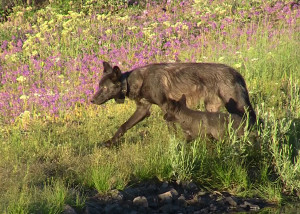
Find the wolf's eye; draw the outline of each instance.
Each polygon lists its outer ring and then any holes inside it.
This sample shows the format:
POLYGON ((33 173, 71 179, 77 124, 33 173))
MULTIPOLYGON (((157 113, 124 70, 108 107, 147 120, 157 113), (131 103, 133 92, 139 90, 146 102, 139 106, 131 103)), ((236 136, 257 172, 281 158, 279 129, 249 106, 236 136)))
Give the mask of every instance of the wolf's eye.
POLYGON ((101 87, 105 90, 107 90, 107 86, 105 86, 101 87))

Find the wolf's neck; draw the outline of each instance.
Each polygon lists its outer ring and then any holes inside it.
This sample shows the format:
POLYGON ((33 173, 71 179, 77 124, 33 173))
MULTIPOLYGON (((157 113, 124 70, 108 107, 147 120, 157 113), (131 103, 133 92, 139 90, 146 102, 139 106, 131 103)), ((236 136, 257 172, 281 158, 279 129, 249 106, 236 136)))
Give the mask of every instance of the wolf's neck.
POLYGON ((122 93, 124 97, 127 96, 128 96, 130 89, 128 83, 128 78, 131 73, 131 71, 123 73, 120 80, 121 80, 122 93))

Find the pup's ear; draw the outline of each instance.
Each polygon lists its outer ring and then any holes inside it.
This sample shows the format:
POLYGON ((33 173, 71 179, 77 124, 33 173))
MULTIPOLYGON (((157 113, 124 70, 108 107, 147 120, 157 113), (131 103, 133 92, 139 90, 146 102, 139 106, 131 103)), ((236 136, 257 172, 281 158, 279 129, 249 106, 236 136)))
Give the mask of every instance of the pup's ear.
POLYGON ((163 119, 164 117, 164 120, 169 121, 175 121, 176 119, 174 115, 168 112, 164 115, 163 119))
POLYGON ((112 70, 112 68, 108 62, 103 61, 103 66, 104 68, 103 73, 110 73, 112 70))
POLYGON ((180 104, 184 106, 186 106, 186 96, 183 94, 179 101, 180 104))
POLYGON ((112 75, 110 79, 114 82, 118 81, 119 79, 120 81, 120 78, 122 74, 122 73, 119 67, 118 66, 114 66, 112 70, 112 75))

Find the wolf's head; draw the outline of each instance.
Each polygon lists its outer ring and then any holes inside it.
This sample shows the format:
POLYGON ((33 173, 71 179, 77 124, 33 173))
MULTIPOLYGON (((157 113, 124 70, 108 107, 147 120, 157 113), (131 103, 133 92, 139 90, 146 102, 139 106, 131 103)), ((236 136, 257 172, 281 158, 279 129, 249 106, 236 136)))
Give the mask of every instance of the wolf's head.
POLYGON ((123 93, 122 92, 122 79, 121 81, 122 74, 120 69, 117 65, 112 68, 107 62, 103 62, 103 68, 104 66, 103 75, 99 83, 99 88, 97 92, 94 95, 91 101, 94 104, 100 105, 106 102, 111 99, 115 99, 118 103, 124 101, 125 97, 123 93))

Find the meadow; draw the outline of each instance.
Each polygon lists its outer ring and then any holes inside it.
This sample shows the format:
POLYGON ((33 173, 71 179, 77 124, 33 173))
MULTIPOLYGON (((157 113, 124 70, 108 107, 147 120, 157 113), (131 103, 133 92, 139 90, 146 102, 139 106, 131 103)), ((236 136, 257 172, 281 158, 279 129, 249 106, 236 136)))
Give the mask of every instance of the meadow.
POLYGON ((249 197, 259 197, 278 205, 300 198, 300 5, 290 1, 257 0, 245 1, 223 0, 216 1, 192 0, 179 1, 169 0, 164 2, 148 1, 144 4, 129 6, 120 1, 65 1, 53 0, 50 4, 40 8, 23 5, 14 7, 7 19, 0 24, 0 213, 61 213, 65 204, 69 204, 79 210, 84 207, 86 199, 93 190, 104 193, 111 189, 122 189, 130 184, 156 178, 163 181, 178 180, 191 180, 209 190, 227 191, 235 195, 249 197), (120 140, 120 146, 116 148, 103 148, 99 145, 110 138, 121 124, 125 122, 135 110, 135 103, 127 99, 123 105, 110 101, 101 106, 91 105, 90 100, 97 87, 103 68, 103 60, 119 66, 123 72, 154 62, 213 62, 227 64, 237 69, 245 78, 253 107, 264 123, 257 128, 258 136, 255 140, 246 135, 239 140, 233 132, 221 141, 208 141, 200 138, 187 145, 180 134, 169 132, 161 111, 157 106, 152 106, 152 115, 128 131, 120 140))

